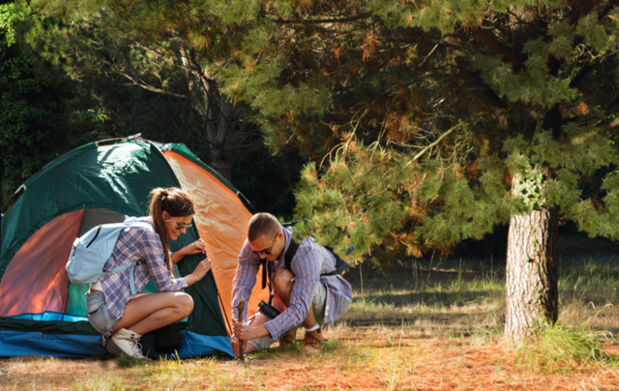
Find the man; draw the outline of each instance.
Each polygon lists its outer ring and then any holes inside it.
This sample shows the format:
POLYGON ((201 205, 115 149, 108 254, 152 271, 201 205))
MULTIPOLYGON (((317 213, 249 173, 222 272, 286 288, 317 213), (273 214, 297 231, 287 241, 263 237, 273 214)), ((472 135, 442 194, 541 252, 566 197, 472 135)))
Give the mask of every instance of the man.
POLYGON ((285 254, 289 247, 293 237, 292 228, 282 227, 275 217, 267 213, 258 213, 251 218, 248 227, 247 239, 239 255, 238 265, 233 283, 232 306, 236 307, 242 298, 247 302, 251 294, 262 260, 267 270, 273 297, 273 306, 282 313, 271 319, 259 312, 248 324, 242 321, 247 316, 245 311, 242 319, 236 319, 237 315, 234 310, 232 345, 234 353, 239 356, 239 339, 245 341, 243 353, 249 353, 258 348, 266 348, 278 339, 281 347, 296 341, 296 328, 301 325, 305 328, 305 336, 303 340, 303 350, 309 354, 319 354, 323 343, 320 324, 336 322, 352 302, 352 290, 350 284, 339 275, 324 275, 335 270, 336 259, 330 251, 315 243, 311 237, 301 242, 290 264, 290 270, 286 269, 285 254))

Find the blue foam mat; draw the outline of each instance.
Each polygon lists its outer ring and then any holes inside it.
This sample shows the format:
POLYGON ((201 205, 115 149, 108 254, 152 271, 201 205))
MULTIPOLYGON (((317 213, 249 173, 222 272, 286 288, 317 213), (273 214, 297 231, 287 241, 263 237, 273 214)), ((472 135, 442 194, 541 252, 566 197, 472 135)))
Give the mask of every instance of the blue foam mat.
MULTIPOLYGON (((0 330, 0 357, 16 357, 33 355, 72 358, 81 358, 99 354, 108 354, 97 343, 99 336, 93 335, 47 334, 39 332, 27 332, 0 330)), ((207 336, 183 330, 183 344, 178 354, 179 359, 204 356, 211 356, 219 352, 234 356, 230 344, 230 338, 226 336, 207 336)), ((153 335, 145 335, 141 341, 144 352, 149 352, 149 356, 156 358, 162 356, 155 351, 153 345, 153 335)))

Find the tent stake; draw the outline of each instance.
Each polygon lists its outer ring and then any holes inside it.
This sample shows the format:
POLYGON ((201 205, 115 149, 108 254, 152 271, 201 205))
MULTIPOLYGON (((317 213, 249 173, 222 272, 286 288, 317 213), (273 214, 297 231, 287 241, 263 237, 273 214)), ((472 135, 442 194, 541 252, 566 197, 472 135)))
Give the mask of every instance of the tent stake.
MULTIPOLYGON (((242 322, 243 320, 244 302, 244 298, 241 298, 237 306, 236 305, 237 311, 237 319, 242 322)), ((242 341, 239 337, 239 359, 244 362, 244 341, 242 341)))

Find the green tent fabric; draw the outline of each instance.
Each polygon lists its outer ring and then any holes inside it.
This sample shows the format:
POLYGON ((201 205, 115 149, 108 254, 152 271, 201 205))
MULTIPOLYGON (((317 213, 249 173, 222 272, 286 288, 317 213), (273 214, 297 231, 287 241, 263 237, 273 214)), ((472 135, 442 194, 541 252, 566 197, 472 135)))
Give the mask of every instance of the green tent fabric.
MULTIPOLYGON (((102 352, 96 344, 97 333, 85 319, 85 292, 88 286, 69 283, 64 268, 74 238, 100 223, 121 221, 126 216, 147 216, 147 196, 154 187, 182 187, 180 177, 188 185, 187 179, 182 172, 183 164, 202 175, 200 181, 216 182, 217 186, 228 189, 233 200, 223 199, 218 201, 228 207, 234 205, 237 216, 229 219, 232 226, 223 228, 233 235, 242 227, 250 214, 238 198, 238 191, 202 162, 183 144, 162 144, 140 139, 130 139, 117 142, 87 144, 64 155, 49 164, 23 184, 22 193, 2 216, 2 240, 0 256, 0 356, 35 354, 74 357, 102 352), (46 347, 35 343, 38 334, 65 338, 60 342, 55 341, 53 349, 46 351, 46 347), (80 348, 75 351, 61 342, 72 336, 89 336, 89 340, 79 343, 80 348), (16 349, 19 344, 33 347, 16 349)), ((184 346, 180 355, 186 357, 203 355, 221 351, 231 354, 226 323, 228 315, 223 312, 214 273, 209 272, 204 279, 185 290, 194 298, 194 311, 186 321, 184 329, 193 346, 184 346)), ((172 252, 201 237, 195 225, 177 240, 170 243, 172 252)), ((190 274, 203 256, 195 255, 187 257, 177 265, 181 275, 190 274)), ((241 243, 234 240, 230 248, 225 248, 228 258, 239 252, 241 243)), ((210 236, 217 237, 216 227, 203 224, 199 227, 210 236)), ((209 254, 219 252, 216 245, 209 254)), ((146 291, 153 291, 152 287, 147 286, 146 291)), ((209 203, 219 202, 209 199, 209 203)))

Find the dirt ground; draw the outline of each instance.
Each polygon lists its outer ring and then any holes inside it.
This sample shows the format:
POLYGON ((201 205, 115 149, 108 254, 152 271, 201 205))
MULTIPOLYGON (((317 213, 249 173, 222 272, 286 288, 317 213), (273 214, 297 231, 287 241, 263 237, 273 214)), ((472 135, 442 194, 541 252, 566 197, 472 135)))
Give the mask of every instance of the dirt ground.
MULTIPOLYGON (((162 361, 123 367, 114 358, 84 359, 56 359, 33 357, 0 360, 0 389, 5 390, 156 390, 163 389, 186 390, 530 390, 619 390, 619 371, 608 365, 595 365, 568 367, 548 373, 541 370, 532 370, 516 363, 514 355, 499 342, 478 345, 469 338, 432 338, 421 335, 407 335, 398 330, 376 327, 351 330, 345 326, 325 331, 330 339, 338 340, 321 355, 316 357, 306 356, 294 350, 280 350, 276 348, 272 353, 252 355, 244 362, 219 358, 173 361, 162 361)), ((608 354, 619 355, 619 345, 604 346, 608 354)))
MULTIPOLYGON (((325 335, 330 341, 326 350, 318 357, 305 356, 293 348, 284 349, 276 348, 266 353, 259 353, 249 356, 245 362, 220 357, 197 359, 160 361, 127 365, 109 356, 86 359, 68 359, 33 357, 0 359, 0 390, 300 390, 518 390, 535 391, 590 390, 619 391, 619 366, 601 362, 585 364, 563 364, 553 368, 523 364, 517 360, 515 352, 495 338, 481 339, 477 336, 464 336, 434 335, 405 325, 379 321, 369 325, 353 322, 333 326, 325 329, 325 335)), ((389 286, 410 278, 413 273, 431 272, 423 268, 408 266, 385 279, 377 270, 365 269, 363 280, 367 287, 389 286)), ((459 273, 451 270, 431 270, 432 280, 452 279, 459 273)), ((605 352, 615 358, 619 358, 619 342, 611 338, 603 346, 605 352)), ((361 282, 360 270, 353 270, 347 277, 357 291, 361 282)), ((471 272, 470 278, 477 278, 476 273, 471 272)))

